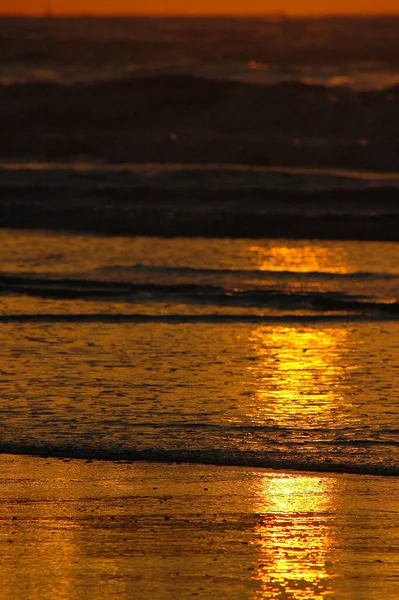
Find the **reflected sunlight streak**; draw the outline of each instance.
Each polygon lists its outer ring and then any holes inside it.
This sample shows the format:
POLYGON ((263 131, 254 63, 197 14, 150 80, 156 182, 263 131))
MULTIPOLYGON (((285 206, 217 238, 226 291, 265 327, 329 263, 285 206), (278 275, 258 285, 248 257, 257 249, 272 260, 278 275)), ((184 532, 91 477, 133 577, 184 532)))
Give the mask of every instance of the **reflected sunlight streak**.
POLYGON ((328 558, 333 542, 333 533, 334 479, 329 477, 321 478, 313 476, 295 474, 289 475, 278 474, 273 476, 267 475, 260 484, 257 491, 258 501, 255 508, 263 518, 263 522, 258 524, 255 531, 260 552, 258 568, 255 576, 261 581, 261 588, 256 596, 257 600, 265 599, 272 600, 282 598, 290 598, 299 600, 322 599, 329 595, 331 576, 328 571, 328 558))
POLYGON ((350 272, 347 260, 346 251, 344 247, 329 247, 325 244, 309 244, 299 241, 293 241, 287 246, 279 244, 268 247, 264 247, 256 245, 249 248, 250 252, 255 254, 260 270, 267 271, 274 271, 278 272, 287 271, 302 273, 313 272, 327 272, 339 274, 346 274, 350 272))
POLYGON ((346 404, 344 399, 345 383, 343 377, 346 369, 344 357, 346 350, 345 342, 349 330, 336 327, 322 330, 311 327, 289 327, 279 326, 273 328, 259 327, 252 332, 252 339, 259 361, 248 368, 255 374, 258 384, 256 410, 259 419, 263 412, 280 426, 289 426, 314 427, 338 417, 344 409, 346 404))

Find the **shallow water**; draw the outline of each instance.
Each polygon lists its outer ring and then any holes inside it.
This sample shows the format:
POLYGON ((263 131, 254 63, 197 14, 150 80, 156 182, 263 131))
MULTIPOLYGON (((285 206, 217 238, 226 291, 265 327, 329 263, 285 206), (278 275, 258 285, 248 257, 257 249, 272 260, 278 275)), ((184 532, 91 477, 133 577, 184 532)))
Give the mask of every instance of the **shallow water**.
POLYGON ((272 316, 343 316, 348 315, 381 319, 394 318, 398 314, 399 272, 399 244, 388 242, 366 242, 352 241, 217 239, 203 238, 106 237, 42 232, 4 231, 0 232, 1 302, 3 319, 8 315, 73 314, 97 313, 118 316, 128 314, 217 316, 221 315, 272 316))
POLYGON ((398 352, 398 323, 277 324, 127 323, 25 323, 1 324, 2 395, 0 409, 3 416, 1 428, 1 450, 110 458, 143 458, 298 468, 313 470, 398 474, 398 431, 397 424, 399 371, 398 352))
POLYGON ((2 382, 0 440, 1 450, 110 458, 169 460, 398 475, 398 410, 399 366, 398 337, 398 243, 267 240, 103 237, 37 232, 0 232, 1 285, 0 346, 2 382))

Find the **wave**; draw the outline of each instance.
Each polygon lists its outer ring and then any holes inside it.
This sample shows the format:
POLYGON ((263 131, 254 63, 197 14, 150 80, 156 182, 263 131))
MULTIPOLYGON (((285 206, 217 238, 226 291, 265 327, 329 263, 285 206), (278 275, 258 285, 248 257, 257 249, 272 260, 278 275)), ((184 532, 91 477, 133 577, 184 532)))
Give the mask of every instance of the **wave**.
MULTIPOLYGON (((253 78, 249 75, 240 77, 228 71, 218 72, 207 65, 201 70, 172 66, 153 66, 133 69, 129 72, 122 72, 112 78, 112 71, 108 72, 108 77, 90 77, 86 80, 81 78, 73 79, 66 79, 54 77, 40 77, 40 70, 35 77, 2 79, 0 74, 0 88, 10 89, 14 87, 20 89, 25 87, 34 93, 43 90, 52 90, 65 91, 69 88, 93 90, 97 89, 101 91, 105 89, 117 91, 132 86, 141 88, 145 91, 162 88, 172 88, 178 83, 182 89, 198 91, 200 86, 210 92, 218 90, 239 88, 243 91, 253 89, 265 90, 272 95, 282 91, 299 90, 305 89, 319 93, 325 91, 343 94, 342 99, 354 95, 376 97, 380 94, 397 93, 399 89, 399 76, 384 80, 390 82, 383 87, 361 89, 351 86, 345 77, 340 78, 334 77, 333 82, 329 77, 324 78, 312 79, 302 75, 301 69, 286 70, 279 74, 277 68, 267 77, 260 77, 262 64, 257 62, 258 78, 253 78)), ((370 68, 365 67, 365 71, 370 73, 370 68)))
POLYGON ((0 161, 0 190, 3 198, 0 214, 3 227, 82 231, 106 234, 172 236, 334 239, 362 239, 397 240, 399 228, 399 172, 358 171, 346 169, 251 166, 242 164, 188 163, 108 163, 92 160, 81 160, 57 163, 53 161, 20 162, 0 161))
POLYGON ((162 69, 173 73, 182 71, 250 81, 279 81, 289 78, 301 78, 307 81, 326 82, 333 86, 339 83, 358 88, 378 88, 390 81, 397 81, 398 48, 397 43, 399 22, 396 17, 347 17, 298 19, 275 15, 271 18, 167 18, 167 25, 162 18, 128 18, 52 19, 50 27, 48 19, 0 19, 0 32, 2 41, 2 64, 1 77, 4 82, 47 80, 69 83, 81 81, 106 80, 132 73, 162 69))
POLYGON ((224 163, 111 163, 86 159, 67 162, 47 161, 0 161, 1 189, 4 198, 10 205, 8 211, 12 210, 12 204, 31 200, 31 211, 45 204, 55 212, 79 202, 81 213, 84 207, 92 207, 93 215, 101 209, 104 203, 110 209, 122 208, 121 203, 137 210, 142 209, 149 204, 159 211, 167 207, 176 213, 202 210, 200 214, 225 210, 230 206, 232 213, 263 212, 267 210, 270 217, 299 215, 310 218, 323 217, 330 220, 335 217, 351 216, 368 217, 394 216, 398 214, 399 172, 360 171, 347 169, 264 166, 224 163), (58 198, 55 205, 54 194, 58 198))
POLYGON ((219 80, 187 74, 173 75, 157 75, 67 86, 53 83, 29 83, 0 86, 0 107, 2 134, 0 155, 11 157, 40 157, 62 159, 85 155, 112 162, 223 162, 265 165, 332 166, 399 171, 398 154, 399 124, 396 118, 399 100, 399 84, 383 90, 358 92, 348 88, 311 85, 295 81, 276 84, 266 84, 219 80))
POLYGON ((310 168, 271 166, 258 166, 241 164, 193 163, 111 163, 86 159, 66 162, 49 161, 0 162, 0 168, 2 172, 2 187, 11 190, 17 188, 43 187, 45 176, 45 186, 49 189, 55 186, 59 189, 68 188, 72 190, 79 187, 92 185, 91 193, 100 184, 112 186, 114 192, 128 188, 140 192, 145 188, 154 190, 193 191, 205 191, 214 188, 219 192, 243 190, 272 190, 296 193, 296 202, 304 204, 305 198, 300 192, 321 192, 325 191, 356 192, 363 192, 363 201, 367 200, 370 191, 395 190, 399 188, 399 172, 380 172, 327 168, 310 168))
POLYGON ((110 323, 114 324, 127 323, 137 324, 152 323, 177 324, 191 323, 216 324, 247 323, 256 324, 279 323, 340 323, 398 321, 398 315, 390 313, 380 313, 375 314, 370 312, 363 314, 356 313, 340 314, 294 314, 272 315, 240 314, 195 314, 171 313, 166 315, 162 314, 118 313, 57 313, 18 313, 0 314, 0 323, 110 323))
MULTIPOLYGON (((161 92, 165 94, 166 108, 170 108, 171 96, 179 100, 173 114, 178 115, 178 109, 185 105, 186 109, 198 111, 204 109, 203 102, 208 106, 229 98, 232 93, 242 96, 242 109, 246 109, 246 102, 250 101, 265 113, 265 107, 260 104, 266 101, 268 109, 282 100, 282 108, 298 96, 308 102, 351 103, 356 99, 360 105, 356 107, 362 109, 362 102, 381 101, 395 104, 398 98, 399 88, 399 81, 382 89, 360 90, 353 89, 344 84, 333 86, 315 82, 311 83, 295 78, 275 82, 241 81, 234 78, 200 75, 177 69, 152 69, 134 72, 122 78, 85 82, 80 81, 67 85, 54 81, 39 80, 35 81, 0 82, 3 101, 9 96, 16 97, 29 91, 33 102, 45 94, 51 94, 52 101, 62 98, 66 100, 65 108, 70 109, 73 94, 78 94, 77 101, 81 98, 86 100, 95 94, 106 95, 113 105, 122 98, 122 94, 137 94, 138 103, 136 107, 132 106, 121 107, 124 114, 138 115, 138 111, 145 110, 145 114, 149 114, 152 106, 145 106, 145 101, 161 92), (191 107, 190 96, 196 101, 191 107)), ((103 114, 107 112, 107 107, 92 105, 94 115, 98 110, 103 114)), ((165 115, 163 111, 160 115, 153 115, 156 120, 165 115)), ((239 121, 243 115, 236 114, 239 121)), ((120 115, 114 115, 119 121, 120 115)), ((83 104, 82 109, 87 109, 83 104)))
POLYGON ((227 289, 221 286, 185 283, 167 285, 152 283, 120 283, 72 279, 58 279, 6 276, 0 277, 0 293, 7 294, 11 293, 50 299, 111 300, 133 303, 138 302, 161 302, 195 304, 220 307, 272 308, 289 311, 296 310, 331 311, 366 314, 399 316, 399 302, 380 302, 367 297, 350 295, 341 292, 295 291, 288 291, 276 289, 249 288, 241 289, 227 289))
POLYGON ((111 185, 87 188, 82 181, 80 188, 60 188, 44 185, 28 187, 21 186, 1 187, 3 201, 0 207, 1 226, 10 228, 85 232, 108 235, 175 237, 244 238, 280 238, 326 240, 374 240, 397 241, 399 236, 398 190, 370 190, 346 194, 339 190, 305 198, 305 205, 295 202, 305 195, 297 192, 285 194, 277 191, 230 190, 226 192, 215 189, 201 191, 137 189, 116 189, 111 185))
POLYGON ((399 279, 399 274, 375 272, 358 271, 342 273, 331 270, 307 271, 251 269, 217 268, 217 269, 190 267, 163 267, 141 264, 135 264, 130 266, 117 266, 103 267, 99 269, 102 273, 127 273, 125 272, 138 273, 161 274, 197 276, 210 275, 216 276, 225 275, 233 275, 251 277, 258 279, 266 279, 273 278, 274 280, 283 279, 296 279, 300 278, 321 279, 327 279, 328 281, 341 280, 365 280, 369 279, 384 280, 392 280, 399 279))
POLYGON ((9 444, 2 443, 0 447, 0 453, 32 455, 46 457, 54 457, 118 461, 146 461, 170 463, 171 462, 180 463, 209 464, 223 466, 239 466, 287 470, 321 472, 361 474, 381 476, 399 476, 399 467, 391 464, 385 465, 378 461, 371 464, 353 457, 327 458, 318 460, 311 457, 295 458, 277 456, 271 451, 238 451, 215 448, 196 450, 165 450, 155 449, 135 450, 81 447, 66 444, 52 445, 43 444, 29 445, 15 443, 9 444))

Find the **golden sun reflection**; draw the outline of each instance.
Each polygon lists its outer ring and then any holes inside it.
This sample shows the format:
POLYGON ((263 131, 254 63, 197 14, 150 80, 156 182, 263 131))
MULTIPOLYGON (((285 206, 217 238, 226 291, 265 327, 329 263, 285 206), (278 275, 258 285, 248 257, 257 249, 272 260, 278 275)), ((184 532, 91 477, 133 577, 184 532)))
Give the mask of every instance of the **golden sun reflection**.
POLYGON ((328 243, 318 244, 310 244, 299 241, 292 241, 289 245, 280 244, 260 246, 251 246, 248 249, 256 258, 260 270, 281 272, 288 271, 301 273, 318 272, 323 272, 345 274, 349 272, 346 248, 335 245, 329 247, 328 243))
POLYGON ((261 582, 261 587, 255 598, 273 600, 288 598, 295 600, 323 599, 330 594, 331 576, 328 571, 329 556, 333 543, 333 534, 334 478, 292 474, 277 474, 272 476, 268 475, 261 481, 257 493, 258 501, 255 508, 263 519, 257 526, 255 531, 260 554, 256 576, 261 582))
MULTIPOLYGON (((329 431, 336 420, 350 418, 346 372, 350 368, 347 356, 349 328, 340 326, 261 326, 253 331, 251 338, 258 360, 248 367, 257 382, 252 418, 258 422, 269 423, 289 432, 289 439, 295 455, 297 445, 307 444, 329 431)), ((334 544, 334 510, 338 501, 335 478, 302 474, 266 474, 256 490, 257 500, 254 508, 261 518, 255 529, 260 553, 255 577, 262 583, 255 600, 289 598, 295 600, 325 599, 331 592, 331 576, 328 571, 330 553, 334 544)))
POLYGON ((337 327, 327 328, 288 326, 260 327, 252 332, 252 341, 259 360, 248 368, 255 376, 257 384, 255 412, 257 420, 270 419, 282 427, 289 426, 316 427, 337 417, 346 409, 345 394, 345 373, 348 368, 345 361, 345 354, 347 350, 346 339, 349 333, 347 328, 337 327))

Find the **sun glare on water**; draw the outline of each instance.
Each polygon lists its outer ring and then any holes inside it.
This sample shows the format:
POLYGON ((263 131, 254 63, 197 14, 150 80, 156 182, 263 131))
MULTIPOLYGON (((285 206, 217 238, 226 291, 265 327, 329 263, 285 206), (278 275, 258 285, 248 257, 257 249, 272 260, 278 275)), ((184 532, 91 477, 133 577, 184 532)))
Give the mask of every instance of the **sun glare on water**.
POLYGON ((260 483, 257 492, 257 502, 255 508, 263 518, 256 528, 255 534, 259 548, 259 561, 256 575, 262 583, 255 600, 286 598, 298 600, 322 599, 328 596, 331 588, 331 579, 328 570, 328 556, 334 542, 333 515, 332 509, 336 493, 336 480, 332 478, 320 478, 313 476, 295 474, 287 475, 279 474, 272 477, 266 476, 260 483))

